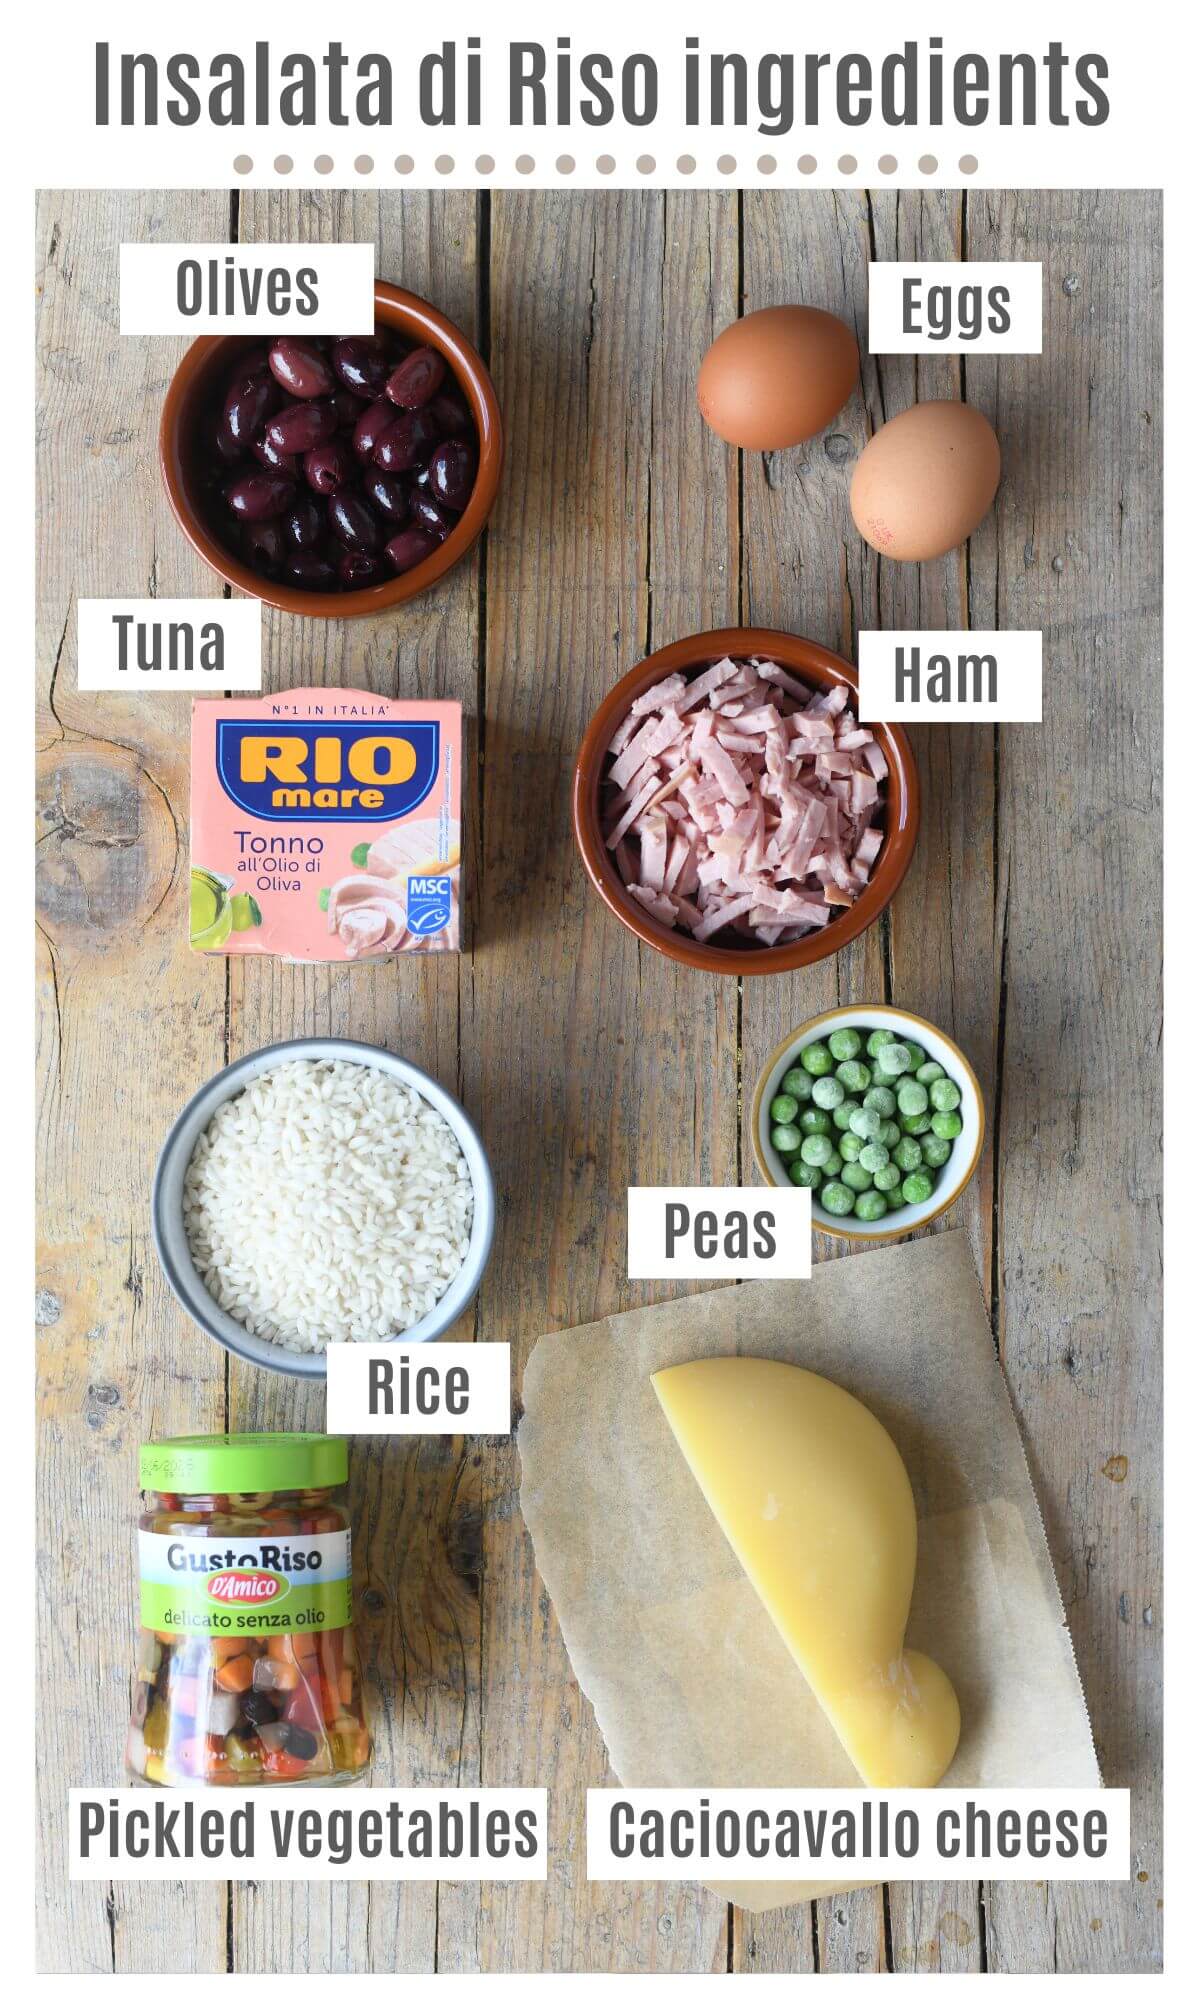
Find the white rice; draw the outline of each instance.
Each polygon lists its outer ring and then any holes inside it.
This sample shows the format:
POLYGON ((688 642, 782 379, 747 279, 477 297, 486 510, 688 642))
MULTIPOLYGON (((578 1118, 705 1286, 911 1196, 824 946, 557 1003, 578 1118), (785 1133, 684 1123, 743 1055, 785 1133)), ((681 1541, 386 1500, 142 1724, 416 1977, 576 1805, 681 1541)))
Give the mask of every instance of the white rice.
POLYGON ((440 1299, 463 1264, 470 1238, 473 1198, 469 1169, 453 1131, 441 1113, 418 1094, 380 1071, 345 1060, 301 1060, 273 1067, 218 1109, 197 1143, 184 1178, 184 1221, 193 1261, 213 1299, 250 1331, 296 1351, 318 1352, 335 1340, 385 1340, 416 1325, 440 1299))

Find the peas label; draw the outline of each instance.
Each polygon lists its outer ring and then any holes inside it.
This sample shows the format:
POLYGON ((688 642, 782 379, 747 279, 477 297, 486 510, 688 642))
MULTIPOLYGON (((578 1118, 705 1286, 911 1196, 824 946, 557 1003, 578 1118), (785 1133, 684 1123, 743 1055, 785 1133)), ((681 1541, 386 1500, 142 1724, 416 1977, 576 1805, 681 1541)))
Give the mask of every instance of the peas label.
POLYGON ((694 1187, 631 1187, 628 1191, 628 1274, 631 1280, 722 1277, 807 1279, 811 1275, 810 1189, 798 1186, 790 1188, 694 1187))

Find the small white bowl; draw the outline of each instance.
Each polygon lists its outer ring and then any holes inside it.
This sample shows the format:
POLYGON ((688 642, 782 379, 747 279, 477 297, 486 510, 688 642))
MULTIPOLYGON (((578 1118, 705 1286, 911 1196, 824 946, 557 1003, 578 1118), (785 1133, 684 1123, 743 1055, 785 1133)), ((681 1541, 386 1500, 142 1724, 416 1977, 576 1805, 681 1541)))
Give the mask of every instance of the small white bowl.
POLYGON ((900 1037, 921 1043, 960 1089, 962 1128, 928 1201, 890 1212, 876 1224, 851 1215, 835 1219, 826 1215, 813 1197, 812 1226, 828 1234, 850 1240, 886 1241, 908 1234, 929 1224, 958 1198, 974 1174, 982 1151, 985 1121, 982 1092, 972 1067, 958 1046, 926 1020, 904 1010, 884 1005, 849 1005, 815 1017, 780 1043, 766 1064, 755 1090, 752 1111, 752 1137, 758 1167, 765 1181, 784 1187, 792 1186, 787 1169, 770 1143, 770 1105, 785 1074, 808 1044, 825 1038, 839 1026, 851 1026, 865 1030, 890 1029, 900 1037))
POLYGON ((464 1263, 431 1312, 396 1340, 407 1344, 436 1340, 465 1310, 476 1294, 492 1247, 495 1218, 494 1184, 479 1135, 462 1107, 442 1086, 415 1065, 383 1049, 345 1038, 303 1038, 270 1046, 244 1056, 211 1078, 191 1099, 172 1126, 159 1157, 152 1193, 152 1232, 159 1259, 171 1290, 192 1319, 232 1352, 270 1370, 294 1376, 324 1378, 327 1352, 301 1353, 251 1332, 217 1303, 194 1266, 187 1241, 182 1204, 184 1178, 198 1139, 220 1107, 273 1067, 295 1060, 341 1060, 375 1068, 415 1091, 441 1113, 453 1131, 469 1167, 473 1193, 472 1227, 464 1263))

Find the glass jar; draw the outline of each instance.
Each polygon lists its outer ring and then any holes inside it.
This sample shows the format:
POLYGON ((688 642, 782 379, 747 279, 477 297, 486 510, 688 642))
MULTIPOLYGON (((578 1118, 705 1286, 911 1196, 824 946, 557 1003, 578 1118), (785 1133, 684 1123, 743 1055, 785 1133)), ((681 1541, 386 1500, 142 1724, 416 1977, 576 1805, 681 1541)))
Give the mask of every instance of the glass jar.
POLYGON ((364 1776, 371 1754, 353 1633, 350 1531, 342 1494, 348 1465, 346 1440, 317 1434, 232 1435, 172 1439, 143 1446, 139 1457, 144 1510, 139 1519, 140 1643, 126 1762, 134 1781, 162 1785, 287 1783, 347 1784, 364 1776))

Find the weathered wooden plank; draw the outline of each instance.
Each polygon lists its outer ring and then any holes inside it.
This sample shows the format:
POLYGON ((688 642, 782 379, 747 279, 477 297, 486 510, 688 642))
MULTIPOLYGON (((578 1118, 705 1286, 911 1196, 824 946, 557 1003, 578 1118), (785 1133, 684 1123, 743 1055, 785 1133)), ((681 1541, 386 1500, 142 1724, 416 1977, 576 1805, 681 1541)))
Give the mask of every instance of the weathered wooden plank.
POLYGON ((225 987, 220 969, 186 954, 187 703, 179 696, 77 692, 75 605, 78 596, 207 595, 215 586, 172 523, 156 470, 156 435, 163 390, 184 343, 118 336, 118 249, 122 240, 223 237, 229 214, 224 195, 53 193, 38 200, 38 836, 39 1522, 39 1954, 43 1972, 224 1970, 227 1896, 223 1885, 67 1884, 66 1785, 108 1785, 120 1777, 136 1628, 135 1547, 138 1442, 146 1436, 222 1425, 224 1371, 218 1350, 185 1320, 161 1279, 149 1240, 149 1185, 157 1147, 178 1105, 220 1061, 225 987), (85 1520, 92 1561, 78 1561, 78 1531, 85 1520))
MULTIPOLYGON (((825 434, 790 452, 743 456, 743 607, 745 622, 799 632, 852 659, 872 575, 871 558, 850 522, 847 494, 850 467, 871 433, 867 407, 860 387, 825 434)), ((822 191, 795 201, 773 193, 745 193, 743 201, 743 310, 800 300, 836 312, 855 328, 865 354, 870 215, 864 194, 822 191)), ((779 1040, 809 1017, 841 1003, 887 998, 884 931, 877 926, 838 955, 789 976, 745 980, 742 1007, 743 1102, 747 1119, 758 1074, 779 1040)), ((883 1893, 869 1888, 807 1906, 750 1919, 734 1912, 734 1970, 801 1969, 796 1950, 813 1953, 817 1970, 880 1970, 885 1964, 883 1893)), ((752 1180, 757 1172, 747 1125, 743 1140, 743 1178, 752 1180)), ((814 1234, 814 1256, 840 1254, 838 1240, 814 1234)))
POLYGON ((1161 1958, 1161 1859, 1159 1814, 1161 1309, 1160 804, 1161 744, 1161 203, 1157 193, 990 194, 971 204, 971 241, 980 256, 1041 257, 1045 271, 1045 337, 1041 359, 1007 359, 995 369, 995 395, 1007 466, 997 549, 998 623, 1044 627, 1047 640, 1043 726, 1002 730, 998 773, 1000 946, 1004 964, 998 1239, 1002 1353, 1027 1443, 1107 1783, 1132 1787, 1134 1880, 1127 1885, 992 1885, 987 1893, 989 1970, 1154 1970, 1161 1958))
MULTIPOLYGON (((733 313, 736 233, 730 200, 666 201, 661 194, 565 195, 496 196, 491 217, 493 365, 513 440, 507 503, 497 517, 489 554, 481 946, 463 1034, 467 1061, 478 1066, 485 1135, 501 1191, 498 1243, 480 1315, 489 1335, 512 1341, 515 1381, 539 1332, 592 1318, 648 1294, 624 1283, 623 1188, 634 1181, 717 1181, 735 1173, 736 992, 732 984, 678 974, 662 956, 633 944, 591 893, 573 850, 568 817, 570 768, 585 724, 605 688, 661 636, 724 622, 733 610, 728 466, 690 413, 691 379, 712 327, 733 313)), ((593 1717, 572 1676, 518 1511, 516 1454, 510 1445, 485 1453, 484 1778, 548 1784, 554 1842, 547 1885, 442 1888, 438 1965, 445 1969, 721 1970, 726 1958, 726 1906, 695 1886, 588 1886, 583 1873, 584 1790, 610 1777, 593 1717)))
MULTIPOLYGON (((374 1782, 382 1784, 475 1783, 480 1729, 478 1682, 479 1463, 463 1440, 361 1440, 353 1448, 352 1500, 361 1645, 375 1744, 374 1782)), ((251 959, 230 960, 230 1055, 305 1033, 334 1034, 386 1045, 418 1063, 455 1092, 462 1088, 458 1019, 472 976, 470 958, 397 956, 383 963, 307 969, 251 959)), ((363 687, 391 696, 458 698, 472 723, 477 709, 479 555, 476 551, 435 591, 386 618, 308 621, 268 612, 263 633, 266 686, 319 685, 363 687)), ((277 1883, 234 1887, 233 1967, 237 1972, 433 1970, 436 1964, 437 1885, 351 1882, 331 1886, 277 1883)), ((377 273, 433 301, 474 337, 477 307, 477 199, 472 193, 357 193, 321 190, 244 195, 238 222, 243 240, 374 241, 377 273)), ((231 1367, 231 1426, 253 1429, 324 1428, 324 1392, 241 1365, 231 1367)), ((464 820, 473 850, 479 844, 477 803, 470 761, 464 775, 464 820)), ((455 1333, 471 1337, 470 1316, 455 1333)))

